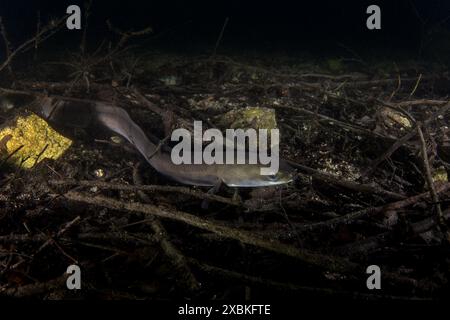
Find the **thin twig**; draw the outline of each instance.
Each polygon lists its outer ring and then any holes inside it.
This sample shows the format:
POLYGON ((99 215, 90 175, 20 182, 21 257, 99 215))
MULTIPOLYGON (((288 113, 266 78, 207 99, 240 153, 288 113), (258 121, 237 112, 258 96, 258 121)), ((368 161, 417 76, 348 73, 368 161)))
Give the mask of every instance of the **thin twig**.
POLYGON ((427 184, 430 191, 431 197, 435 205, 437 216, 438 221, 440 226, 444 226, 445 223, 441 208, 438 195, 437 195, 433 180, 427 150, 426 144, 420 123, 417 127, 417 131, 421 145, 421 154, 423 162, 427 184))
POLYGON ((355 299, 372 300, 403 300, 407 301, 412 300, 429 300, 420 298, 412 297, 392 296, 371 294, 361 293, 353 291, 343 291, 336 289, 317 287, 309 287, 291 283, 287 283, 266 279, 237 272, 206 264, 190 257, 188 261, 203 272, 214 276, 223 278, 227 281, 234 281, 238 283, 275 290, 283 292, 288 291, 298 291, 316 295, 337 297, 338 296, 355 299))
POLYGON ((137 190, 151 192, 174 192, 183 194, 191 196, 199 199, 206 200, 214 201, 234 206, 239 206, 243 204, 236 202, 231 199, 216 195, 210 194, 205 193, 198 190, 193 189, 185 187, 177 186, 149 185, 137 185, 115 184, 102 181, 92 181, 84 180, 80 181, 72 180, 52 180, 48 182, 53 185, 68 186, 76 185, 86 187, 97 187, 103 189, 117 190, 128 191, 135 191, 137 190))
POLYGON ((447 101, 449 100, 441 100, 423 99, 419 99, 415 100, 411 100, 396 102, 390 102, 391 105, 394 105, 400 107, 408 107, 420 105, 427 106, 440 106, 444 105, 449 102, 447 101))
MULTIPOLYGON (((373 216, 386 211, 393 210, 397 210, 408 206, 416 203, 430 196, 430 192, 426 192, 421 194, 402 200, 385 205, 384 206, 372 207, 364 209, 348 214, 335 218, 329 220, 306 224, 302 226, 297 226, 297 231, 302 231, 303 232, 326 228, 332 229, 339 225, 344 224, 348 224, 352 223, 358 219, 366 217, 373 216)), ((441 185, 435 190, 437 194, 445 192, 450 189, 450 182, 445 184, 441 185)))
POLYGON ((341 187, 355 192, 360 192, 365 193, 382 195, 382 196, 398 200, 407 198, 406 196, 401 194, 383 189, 375 185, 365 184, 358 183, 353 181, 345 180, 338 176, 318 170, 309 167, 298 163, 293 161, 287 160, 287 162, 295 168, 300 170, 311 176, 315 179, 341 187))
POLYGON ((226 17, 220 33, 215 44, 214 50, 213 51, 212 58, 214 58, 216 56, 217 50, 223 37, 224 33, 225 30, 229 20, 229 17, 226 17))
POLYGON ((86 196, 77 192, 70 191, 64 195, 66 199, 77 202, 108 208, 112 210, 138 212, 157 217, 185 223, 191 226, 214 233, 222 237, 239 241, 243 243, 257 247, 286 256, 292 257, 316 266, 340 272, 350 272, 360 267, 359 266, 346 260, 346 259, 328 256, 306 250, 301 250, 289 245, 284 244, 272 239, 265 239, 251 233, 226 226, 214 221, 207 220, 182 211, 172 210, 148 204, 134 203, 128 203, 101 196, 86 196))
POLYGON ((13 51, 11 53, 1 65, 0 63, 0 71, 1 71, 10 64, 13 59, 20 53, 26 52, 28 49, 35 47, 32 45, 36 42, 36 38, 40 38, 41 42, 47 39, 54 34, 55 34, 58 29, 62 26, 64 21, 66 20, 67 16, 65 16, 57 20, 51 22, 40 30, 34 37, 24 42, 20 45, 13 51))
POLYGON ((39 33, 41 29, 41 13, 39 10, 37 13, 36 36, 35 35, 34 49, 34 60, 37 60, 37 54, 40 41, 40 38, 39 33))
POLYGON ((33 297, 40 294, 43 294, 50 291, 63 288, 64 285, 68 276, 67 274, 63 274, 62 276, 46 282, 40 282, 21 286, 14 288, 4 288, 0 289, 0 296, 12 297, 16 298, 33 297))
MULTIPOLYGON (((78 216, 77 217, 68 223, 62 228, 57 232, 56 238, 60 237, 66 232, 73 226, 78 223, 81 219, 81 218, 82 217, 78 216)), ((36 252, 32 255, 31 254, 31 259, 32 259, 46 248, 55 241, 54 238, 49 238, 45 243, 40 246, 36 252)), ((24 263, 26 261, 23 259, 12 266, 11 265, 11 269, 16 269, 24 263)))
MULTIPOLYGON (((184 256, 170 241, 166 230, 157 217, 148 222, 153 231, 156 239, 158 240, 161 247, 165 254, 170 260, 181 283, 187 290, 197 290, 200 288, 200 284, 192 272, 184 256)), ((133 180, 135 184, 139 186, 142 185, 142 179, 139 174, 139 164, 134 167, 133 174, 133 180)), ((144 201, 148 201, 148 197, 141 189, 138 193, 144 201)))
POLYGON ((343 129, 355 132, 366 135, 373 136, 384 139, 392 140, 392 138, 386 136, 378 133, 356 125, 344 122, 328 116, 324 115, 302 108, 298 107, 286 106, 277 106, 277 108, 283 109, 287 109, 308 115, 312 117, 316 117, 320 121, 324 121, 331 125, 335 125, 343 128, 343 129))
MULTIPOLYGON (((361 176, 368 176, 373 173, 378 166, 388 158, 397 150, 417 134, 417 130, 415 127, 406 134, 391 145, 391 147, 369 165, 368 169, 363 172, 361 176)), ((431 123, 436 120, 439 116, 444 115, 450 108, 450 103, 447 102, 447 104, 436 112, 431 115, 424 123, 425 127, 431 123)))
POLYGON ((89 25, 88 24, 91 13, 92 0, 87 0, 85 3, 84 22, 82 38, 80 44, 80 50, 83 58, 86 52, 86 45, 87 33, 89 25))
MULTIPOLYGON (((11 44, 9 41, 7 34, 6 29, 3 22, 1 15, 0 18, 0 32, 2 36, 5 47, 6 57, 7 61, 8 60, 12 53, 11 48, 11 44)), ((9 63, 7 67, 10 74, 12 77, 13 73, 12 67, 9 63)))
POLYGON ((39 161, 39 160, 48 148, 49 144, 47 143, 43 149, 41 151, 36 158, 34 165, 36 165, 39 161))
POLYGON ((419 85, 422 78, 422 74, 420 74, 414 87, 409 96, 410 97, 412 97, 416 91, 419 85))
POLYGON ((0 168, 12 157, 24 147, 24 145, 21 145, 12 152, 4 159, 2 161, 0 164, 0 168))

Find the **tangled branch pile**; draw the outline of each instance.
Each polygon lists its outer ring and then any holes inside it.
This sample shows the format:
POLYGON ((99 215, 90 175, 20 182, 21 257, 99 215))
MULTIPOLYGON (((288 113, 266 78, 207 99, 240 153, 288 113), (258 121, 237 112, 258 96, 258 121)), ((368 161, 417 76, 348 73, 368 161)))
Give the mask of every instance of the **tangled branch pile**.
MULTIPOLYGON (((0 296, 30 296, 51 299, 86 297, 108 298, 216 298, 318 295, 348 296, 369 299, 423 299, 447 296, 450 266, 448 225, 450 185, 446 174, 450 166, 449 127, 448 79, 426 66, 409 67, 399 66, 395 71, 381 73, 377 67, 348 67, 332 74, 312 62, 299 67, 289 63, 260 61, 246 62, 244 57, 185 57, 146 53, 137 60, 138 52, 121 49, 99 60, 99 50, 91 59, 77 60, 79 67, 72 78, 61 76, 76 64, 58 63, 37 66, 42 78, 35 80, 30 74, 14 82, 17 90, 108 101, 125 107, 146 132, 156 140, 162 140, 172 128, 197 120, 216 126, 224 113, 249 107, 274 109, 280 130, 282 155, 299 171, 295 182, 283 187, 241 190, 239 203, 233 200, 233 190, 223 189, 215 196, 200 188, 179 186, 157 173, 123 142, 85 132, 73 132, 73 145, 60 159, 40 161, 32 170, 14 167, 3 161, 0 184, 0 296), (64 284, 66 267, 74 262, 83 269, 83 293, 67 291, 64 284), (382 267, 383 292, 370 292, 365 289, 366 269, 371 263, 382 267), (200 209, 204 199, 211 201, 208 210, 200 209)), ((11 109, 2 108, 1 118, 6 122, 23 112, 26 105, 11 109)))

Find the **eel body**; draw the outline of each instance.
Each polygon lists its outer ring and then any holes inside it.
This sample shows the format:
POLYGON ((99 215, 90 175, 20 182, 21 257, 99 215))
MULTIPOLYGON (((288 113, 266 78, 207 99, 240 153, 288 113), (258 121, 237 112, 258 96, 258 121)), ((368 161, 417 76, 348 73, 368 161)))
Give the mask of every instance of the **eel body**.
POLYGON ((52 125, 68 128, 86 128, 94 126, 101 126, 123 137, 134 146, 150 165, 160 173, 182 184, 201 186, 216 186, 221 183, 231 187, 262 187, 283 184, 292 181, 293 169, 280 159, 280 167, 278 173, 274 175, 260 175, 260 164, 174 164, 171 159, 170 154, 159 151, 156 145, 150 141, 141 128, 135 123, 124 109, 107 103, 99 102, 88 102, 75 99, 65 100, 46 97, 40 101, 37 113, 52 125))

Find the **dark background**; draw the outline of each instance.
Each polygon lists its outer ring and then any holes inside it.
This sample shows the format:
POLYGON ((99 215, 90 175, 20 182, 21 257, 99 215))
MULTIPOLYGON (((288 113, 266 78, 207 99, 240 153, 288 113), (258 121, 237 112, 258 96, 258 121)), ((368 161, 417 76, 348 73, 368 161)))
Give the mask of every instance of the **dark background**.
MULTIPOLYGON (((318 49, 335 47, 338 43, 344 43, 349 46, 416 49, 431 28, 448 28, 450 12, 450 0, 334 1, 244 1, 240 0, 218 1, 182 1, 178 0, 158 1, 116 1, 94 0, 89 30, 90 40, 97 41, 108 34, 104 20, 109 19, 117 26, 125 29, 132 28, 138 29, 150 25, 155 29, 154 37, 161 43, 174 43, 187 47, 197 44, 214 45, 226 17, 230 19, 222 41, 222 45, 236 45, 256 48, 260 46, 282 48, 286 49, 312 47, 318 49), (380 5, 382 12, 382 30, 370 31, 366 28, 366 7, 371 4, 380 5)), ((70 0, 47 1, 3 0, 0 3, 0 14, 4 20, 11 38, 15 41, 29 37, 35 31, 37 11, 41 11, 42 20, 63 15, 68 5, 77 4, 83 7, 84 1, 70 0)), ((81 32, 65 30, 59 41, 67 41, 68 46, 81 32)))

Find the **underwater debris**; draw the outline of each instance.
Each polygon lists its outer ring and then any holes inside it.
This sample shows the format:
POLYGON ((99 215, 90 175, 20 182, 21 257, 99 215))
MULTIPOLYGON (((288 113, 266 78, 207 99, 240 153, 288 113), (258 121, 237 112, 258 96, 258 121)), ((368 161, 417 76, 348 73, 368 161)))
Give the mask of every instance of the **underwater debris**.
POLYGON ((61 135, 54 130, 42 119, 36 115, 32 114, 25 117, 18 117, 15 125, 1 129, 0 132, 0 141, 6 140, 5 146, 0 156, 18 166, 28 169, 32 168, 36 164, 45 159, 57 159, 71 146, 72 141, 61 135))
POLYGON ((385 107, 381 109, 381 115, 384 122, 387 127, 391 128, 397 126, 397 127, 404 128, 408 129, 412 127, 412 123, 411 122, 406 116, 399 112, 386 107, 385 107))
POLYGON ((434 182, 448 182, 448 175, 446 170, 444 166, 441 166, 435 170, 432 175, 433 181, 434 182))
POLYGON ((103 178, 105 175, 105 173, 103 169, 99 168, 99 169, 94 170, 94 176, 97 178, 103 178))
POLYGON ((276 119, 275 110, 273 109, 257 107, 248 107, 241 109, 234 109, 221 116, 220 117, 220 124, 221 126, 233 129, 243 128, 264 129, 273 129, 277 128, 277 123, 276 119))

